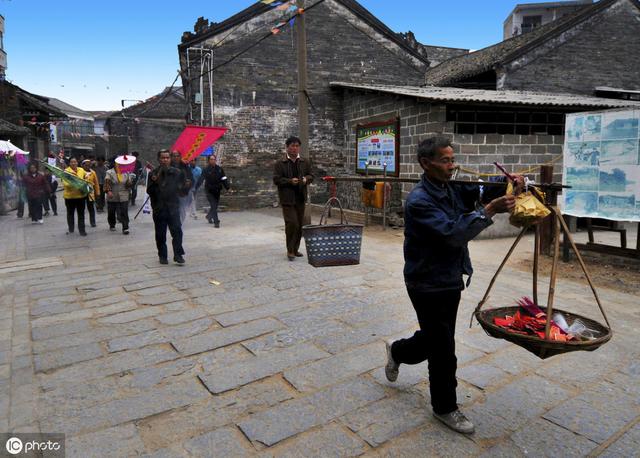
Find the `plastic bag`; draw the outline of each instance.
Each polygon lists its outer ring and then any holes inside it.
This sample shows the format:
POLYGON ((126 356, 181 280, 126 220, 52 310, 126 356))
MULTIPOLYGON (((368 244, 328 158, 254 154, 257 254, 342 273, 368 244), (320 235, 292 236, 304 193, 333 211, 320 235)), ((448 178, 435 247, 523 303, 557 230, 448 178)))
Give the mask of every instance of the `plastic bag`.
MULTIPOLYGON (((541 201, 530 191, 520 193, 516 197, 516 201, 514 210, 509 219, 510 223, 517 227, 521 227, 533 225, 539 223, 551 213, 541 201)), ((506 194, 513 194, 513 186, 510 181, 507 186, 506 194)))

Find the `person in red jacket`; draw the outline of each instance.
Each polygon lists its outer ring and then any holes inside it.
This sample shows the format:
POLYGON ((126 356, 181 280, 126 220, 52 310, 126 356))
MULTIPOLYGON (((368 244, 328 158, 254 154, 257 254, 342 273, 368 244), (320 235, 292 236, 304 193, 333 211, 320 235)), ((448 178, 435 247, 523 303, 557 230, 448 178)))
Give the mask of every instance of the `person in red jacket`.
POLYGON ((48 196, 51 191, 49 184, 44 176, 38 172, 38 167, 37 163, 30 163, 27 173, 23 177, 23 183, 25 187, 29 210, 33 224, 43 224, 43 201, 48 196))

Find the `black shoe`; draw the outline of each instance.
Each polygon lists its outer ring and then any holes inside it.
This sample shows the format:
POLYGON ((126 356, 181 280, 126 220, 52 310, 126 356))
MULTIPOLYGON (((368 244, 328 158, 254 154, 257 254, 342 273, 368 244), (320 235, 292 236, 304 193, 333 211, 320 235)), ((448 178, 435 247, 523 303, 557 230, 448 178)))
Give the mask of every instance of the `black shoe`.
POLYGON ((219 222, 215 222, 214 225, 215 228, 219 228, 220 227, 220 223, 219 222))
POLYGON ((83 231, 78 233, 82 236, 87 236, 87 233, 83 231))
POLYGON ((116 228, 114 227, 110 227, 109 230, 112 231, 116 231, 116 228))
POLYGON ((159 263, 165 265, 169 264, 168 263, 168 259, 164 258, 159 258, 159 263))
POLYGON ((95 223, 91 223, 90 226, 94 228, 96 227, 96 224, 95 223))
POLYGON ((289 261, 294 261, 295 259, 295 253, 287 253, 287 257, 289 261))
POLYGON ((209 224, 213 224, 213 219, 211 218, 207 218, 207 220, 209 224))
POLYGON ((45 217, 48 217, 50 215, 49 211, 46 211, 44 214, 45 217))
POLYGON ((304 256, 301 252, 297 251, 296 253, 295 251, 295 256, 298 257, 302 257, 304 256))
POLYGON ((181 255, 177 255, 176 257, 175 255, 173 259, 175 263, 180 264, 180 265, 185 264, 185 260, 184 259, 181 255))
POLYGON ((124 234, 122 235, 128 235, 129 233, 129 229, 127 228, 128 229, 123 229, 122 233, 124 234))
POLYGON ((53 213, 54 216, 58 216, 58 213, 56 212, 53 213))

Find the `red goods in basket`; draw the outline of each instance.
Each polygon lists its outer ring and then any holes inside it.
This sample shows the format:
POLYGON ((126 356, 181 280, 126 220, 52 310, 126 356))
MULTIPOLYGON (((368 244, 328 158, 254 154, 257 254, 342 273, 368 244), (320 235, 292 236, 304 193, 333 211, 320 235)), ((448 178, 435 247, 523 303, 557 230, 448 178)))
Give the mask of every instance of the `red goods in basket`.
MULTIPOLYGON (((520 308, 513 316, 505 316, 504 318, 496 317, 493 320, 495 325, 507 329, 511 332, 519 334, 536 336, 545 340, 545 329, 547 322, 546 314, 528 297, 524 297, 517 302, 520 308)), ((566 333, 556 324, 552 321, 551 325, 549 339, 563 342, 573 340, 574 336, 566 333)))

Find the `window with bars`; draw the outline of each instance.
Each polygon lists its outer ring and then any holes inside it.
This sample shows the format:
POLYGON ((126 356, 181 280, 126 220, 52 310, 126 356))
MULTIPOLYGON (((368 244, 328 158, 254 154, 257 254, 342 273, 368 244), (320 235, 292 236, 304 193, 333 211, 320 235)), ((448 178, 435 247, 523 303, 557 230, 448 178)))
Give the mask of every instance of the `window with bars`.
POLYGON ((500 134, 529 135, 541 134, 552 135, 563 135, 565 115, 561 112, 555 112, 542 110, 528 109, 490 108, 447 105, 447 121, 455 123, 455 133, 462 134, 500 134))

